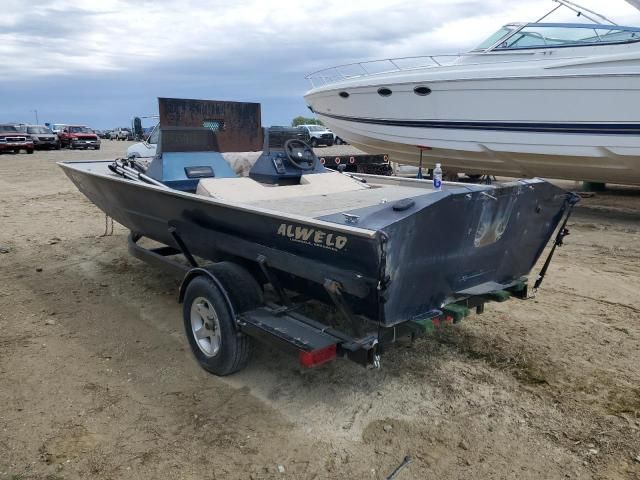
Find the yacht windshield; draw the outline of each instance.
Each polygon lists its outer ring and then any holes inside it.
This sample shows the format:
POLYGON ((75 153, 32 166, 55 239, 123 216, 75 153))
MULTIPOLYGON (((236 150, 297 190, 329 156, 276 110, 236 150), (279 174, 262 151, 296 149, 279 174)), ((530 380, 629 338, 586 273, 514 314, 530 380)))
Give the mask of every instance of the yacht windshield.
POLYGON ((486 50, 495 44, 501 39, 504 38, 509 34, 513 32, 516 27, 514 26, 504 26, 498 31, 492 35, 475 48, 474 51, 486 50))
POLYGON ((640 28, 602 25, 574 24, 539 24, 529 24, 514 34, 512 33, 522 27, 518 25, 508 25, 502 28, 477 47, 474 51, 485 50, 497 44, 494 50, 530 48, 548 48, 552 47, 590 45, 608 43, 632 42, 640 40, 640 28), (502 38, 504 42, 499 43, 502 38))

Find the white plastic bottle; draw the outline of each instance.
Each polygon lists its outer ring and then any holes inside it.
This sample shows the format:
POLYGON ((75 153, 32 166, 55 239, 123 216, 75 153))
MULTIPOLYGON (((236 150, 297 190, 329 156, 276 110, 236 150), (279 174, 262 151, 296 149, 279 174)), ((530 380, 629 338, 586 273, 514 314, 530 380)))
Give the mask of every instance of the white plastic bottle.
POLYGON ((433 171, 433 182, 434 190, 439 191, 443 190, 442 189, 442 172, 441 165, 440 163, 436 163, 435 169, 433 171))

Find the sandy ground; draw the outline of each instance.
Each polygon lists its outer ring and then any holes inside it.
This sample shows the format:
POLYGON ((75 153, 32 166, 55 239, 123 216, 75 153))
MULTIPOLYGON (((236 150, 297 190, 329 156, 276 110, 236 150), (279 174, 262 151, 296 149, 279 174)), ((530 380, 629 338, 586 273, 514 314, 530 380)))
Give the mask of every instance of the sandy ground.
POLYGON ((309 372, 299 368, 294 359, 261 346, 247 369, 225 380, 207 374, 194 363, 182 332, 180 308, 176 301, 177 283, 126 254, 126 230, 116 224, 114 235, 103 237, 105 217, 77 191, 54 162, 63 159, 111 158, 124 152, 126 143, 105 141, 101 152, 60 151, 0 156, 0 302, 0 479, 384 479, 408 454, 414 459, 398 479, 560 479, 640 479, 640 189, 623 188, 587 199, 571 223, 571 232, 536 300, 489 305, 485 314, 410 345, 399 346, 384 357, 381 370, 367 370, 343 360, 309 372))

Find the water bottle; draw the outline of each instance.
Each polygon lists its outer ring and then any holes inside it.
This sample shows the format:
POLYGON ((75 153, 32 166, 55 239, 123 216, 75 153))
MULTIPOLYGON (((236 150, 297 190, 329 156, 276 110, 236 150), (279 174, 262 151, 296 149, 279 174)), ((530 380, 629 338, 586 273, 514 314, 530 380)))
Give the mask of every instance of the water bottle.
POLYGON ((435 169, 433 171, 433 182, 434 190, 439 191, 443 190, 442 189, 442 172, 441 165, 440 163, 436 163, 435 169))

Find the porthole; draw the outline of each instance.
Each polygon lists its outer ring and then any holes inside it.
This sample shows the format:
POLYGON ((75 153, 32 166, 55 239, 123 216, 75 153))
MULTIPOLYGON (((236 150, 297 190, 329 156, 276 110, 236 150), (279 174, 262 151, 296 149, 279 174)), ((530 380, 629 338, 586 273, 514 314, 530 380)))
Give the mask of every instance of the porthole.
POLYGON ((349 93, 345 91, 341 91, 339 94, 340 97, 344 98, 348 98, 350 95, 349 93))
POLYGON ((377 91, 380 96, 387 97, 392 95, 392 91, 389 88, 383 87, 379 89, 377 91))
POLYGON ((431 89, 425 86, 419 86, 414 88, 414 93, 417 95, 422 96, 426 96, 432 93, 431 89))

